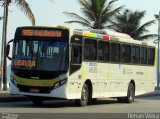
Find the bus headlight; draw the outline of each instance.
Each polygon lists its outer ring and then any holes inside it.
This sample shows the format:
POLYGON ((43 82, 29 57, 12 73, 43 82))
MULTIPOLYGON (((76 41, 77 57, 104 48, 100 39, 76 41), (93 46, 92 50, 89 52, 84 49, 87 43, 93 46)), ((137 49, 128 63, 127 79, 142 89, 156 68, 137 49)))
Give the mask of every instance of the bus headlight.
POLYGON ((12 81, 14 78, 14 73, 12 71, 10 75, 10 80, 12 81))
POLYGON ((66 84, 67 80, 68 79, 62 79, 64 80, 59 80, 61 81, 57 82, 53 85, 53 89, 55 89, 65 84, 66 84))
POLYGON ((66 84, 67 80, 68 79, 65 79, 60 81, 60 85, 62 85, 66 84))
POLYGON ((12 72, 10 76, 10 80, 17 88, 18 84, 17 86, 18 82, 14 79, 15 74, 12 72))
POLYGON ((18 84, 16 80, 13 80, 13 83, 16 87, 17 85, 18 84))
POLYGON ((61 83, 58 82, 54 84, 54 89, 58 88, 60 85, 59 84, 61 83))

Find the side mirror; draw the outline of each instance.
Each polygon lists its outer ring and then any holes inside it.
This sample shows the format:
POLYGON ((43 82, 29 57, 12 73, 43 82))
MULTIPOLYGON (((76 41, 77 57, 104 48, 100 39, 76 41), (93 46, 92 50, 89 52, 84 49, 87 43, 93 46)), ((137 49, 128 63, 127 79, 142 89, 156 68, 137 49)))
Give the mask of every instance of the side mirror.
POLYGON ((7 44, 7 48, 6 51, 7 49, 6 54, 9 60, 13 59, 10 57, 9 58, 10 46, 9 44, 14 41, 12 40, 14 39, 10 40, 7 44))
POLYGON ((10 45, 8 43, 7 48, 7 57, 9 55, 10 49, 10 45))

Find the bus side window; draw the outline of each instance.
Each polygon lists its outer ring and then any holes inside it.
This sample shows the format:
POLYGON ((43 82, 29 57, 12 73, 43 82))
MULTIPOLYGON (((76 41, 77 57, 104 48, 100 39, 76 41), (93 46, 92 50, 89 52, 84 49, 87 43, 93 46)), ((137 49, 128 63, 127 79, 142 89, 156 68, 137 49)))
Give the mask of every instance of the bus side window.
POLYGON ((140 46, 132 45, 131 52, 131 62, 134 64, 139 64, 140 62, 140 46))
POLYGON ((80 57, 82 56, 81 51, 82 49, 80 45, 72 45, 71 50, 72 50, 71 55, 71 63, 74 64, 81 64, 82 59, 81 61, 82 58, 80 57))
POLYGON ((120 61, 120 43, 112 42, 111 45, 111 62, 115 62, 119 63, 120 61))
POLYGON ((84 42, 84 60, 91 61, 96 61, 97 59, 97 40, 95 39, 86 38, 84 42))
POLYGON ((97 54, 98 56, 98 60, 101 61, 105 62, 109 62, 110 58, 110 43, 105 41, 99 41, 98 44, 98 54, 97 54))
POLYGON ((147 64, 147 48, 145 47, 141 47, 140 54, 141 60, 141 64, 147 64))
POLYGON ((148 65, 154 65, 155 52, 155 49, 153 48, 148 48, 148 53, 147 51, 148 55, 147 59, 148 57, 148 65))
POLYGON ((131 61, 131 45, 126 44, 122 44, 121 47, 121 62, 124 63, 130 63, 131 61))

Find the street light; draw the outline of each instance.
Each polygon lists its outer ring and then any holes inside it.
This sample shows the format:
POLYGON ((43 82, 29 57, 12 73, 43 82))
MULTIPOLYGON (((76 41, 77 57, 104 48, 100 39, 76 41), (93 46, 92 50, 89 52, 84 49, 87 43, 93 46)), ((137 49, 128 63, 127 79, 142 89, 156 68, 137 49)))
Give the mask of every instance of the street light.
POLYGON ((160 12, 159 10, 159 15, 154 15, 155 17, 158 21, 158 61, 157 64, 158 62, 157 71, 157 88, 159 88, 159 47, 160 33, 160 12))

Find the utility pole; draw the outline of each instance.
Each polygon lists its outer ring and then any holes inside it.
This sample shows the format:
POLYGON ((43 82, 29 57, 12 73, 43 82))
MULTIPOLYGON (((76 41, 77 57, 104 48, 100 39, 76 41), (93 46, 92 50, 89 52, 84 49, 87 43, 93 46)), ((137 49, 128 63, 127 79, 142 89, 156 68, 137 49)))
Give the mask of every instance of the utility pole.
POLYGON ((155 17, 158 21, 158 56, 157 61, 158 59, 157 64, 158 64, 157 67, 157 89, 159 89, 160 87, 159 86, 160 80, 159 75, 160 77, 160 68, 159 67, 160 63, 159 65, 160 61, 159 63, 160 57, 159 59, 160 54, 159 56, 160 51, 159 53, 159 48, 160 34, 160 12, 159 10, 159 15, 155 15, 155 17))
POLYGON ((1 68, 2 66, 1 73, 1 82, 3 82, 3 90, 6 91, 7 89, 7 65, 6 50, 6 45, 7 33, 7 29, 8 15, 8 6, 9 2, 8 4, 9 1, 8 0, 4 0, 4 9, 3 24, 2 39, 1 55, 1 68))
POLYGON ((158 75, 157 82, 157 86, 158 90, 159 88, 160 79, 159 78, 160 74, 159 76, 160 71, 159 68, 160 70, 159 65, 160 62, 159 61, 160 60, 159 55, 160 51, 159 53, 159 47, 160 33, 160 11, 159 12, 158 23, 158 75))

